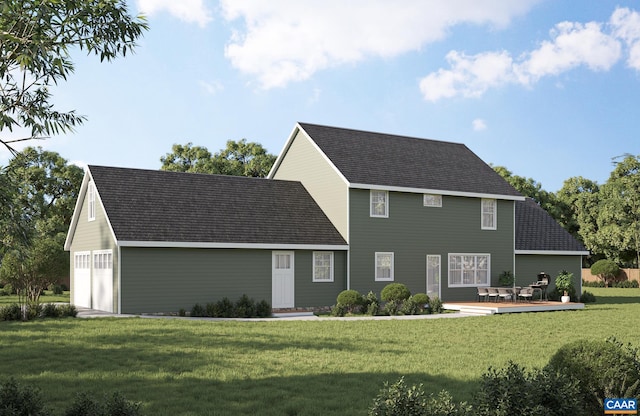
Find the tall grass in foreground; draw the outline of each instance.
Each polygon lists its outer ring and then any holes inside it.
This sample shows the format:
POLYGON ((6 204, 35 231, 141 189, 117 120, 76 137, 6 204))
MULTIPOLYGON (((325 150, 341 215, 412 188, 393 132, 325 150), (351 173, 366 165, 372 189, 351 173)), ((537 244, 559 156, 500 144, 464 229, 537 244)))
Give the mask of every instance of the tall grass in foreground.
POLYGON ((599 300, 582 311, 531 313, 454 319, 361 321, 339 321, 328 319, 313 321, 221 322, 162 319, 71 319, 36 321, 24 323, 0 323, 0 379, 11 376, 40 388, 52 407, 63 410, 78 391, 100 395, 118 390, 131 400, 143 402, 143 412, 148 415, 220 415, 243 414, 286 415, 364 415, 385 381, 394 381, 403 375, 408 384, 424 383, 427 393, 446 389, 458 400, 469 400, 476 390, 480 376, 490 367, 503 367, 510 359, 528 368, 543 366, 560 346, 575 339, 603 339, 614 334, 620 341, 640 345, 640 290, 588 288, 599 300))

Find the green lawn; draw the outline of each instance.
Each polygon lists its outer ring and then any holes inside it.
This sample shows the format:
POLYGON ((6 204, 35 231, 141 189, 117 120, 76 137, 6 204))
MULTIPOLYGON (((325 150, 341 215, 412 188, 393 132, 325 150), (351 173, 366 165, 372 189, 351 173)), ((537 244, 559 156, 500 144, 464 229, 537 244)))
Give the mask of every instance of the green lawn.
POLYGON ((559 346, 574 339, 603 339, 613 334, 620 340, 640 347, 640 289, 612 289, 588 288, 599 300, 582 311, 532 313, 455 319, 375 321, 340 321, 328 319, 309 321, 226 322, 131 318, 45 320, 26 323, 0 323, 0 379, 12 375, 22 382, 37 385, 53 408, 63 410, 78 390, 100 395, 118 390, 130 399, 143 401, 145 415, 209 415, 253 414, 276 415, 364 415, 384 381, 394 381, 404 374, 409 383, 424 383, 426 391, 449 390, 457 400, 469 400, 477 387, 478 378, 490 366, 501 367, 511 359, 527 367, 542 367, 559 346))
MULTIPOLYGON (((70 303, 70 292, 66 291, 61 295, 54 295, 52 291, 45 290, 44 295, 40 297, 40 303, 50 303, 54 302, 59 303, 70 303)), ((13 295, 11 296, 0 296, 0 306, 14 303, 18 303, 18 295, 13 295)))

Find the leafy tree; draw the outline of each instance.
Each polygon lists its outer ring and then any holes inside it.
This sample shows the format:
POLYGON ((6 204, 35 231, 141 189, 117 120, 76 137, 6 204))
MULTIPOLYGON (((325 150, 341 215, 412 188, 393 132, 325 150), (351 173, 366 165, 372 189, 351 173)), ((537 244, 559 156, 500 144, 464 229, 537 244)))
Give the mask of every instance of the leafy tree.
POLYGON ((596 275, 604 282, 606 287, 613 280, 619 275, 620 269, 618 265, 614 262, 610 260, 606 259, 602 259, 593 264, 590 270, 592 275, 596 275))
POLYGON ((19 289, 29 303, 36 304, 43 289, 51 283, 58 281, 68 271, 69 259, 63 249, 63 245, 73 212, 83 175, 82 169, 74 165, 70 165, 57 153, 29 147, 15 156, 4 170, 1 182, 6 183, 10 192, 6 193, 8 204, 2 208, 0 220, 0 235, 4 236, 0 243, 0 256, 3 256, 0 268, 0 280, 11 283, 14 288, 19 289))
POLYGON ((562 212, 559 221, 573 236, 585 242, 585 235, 594 233, 597 228, 597 224, 596 220, 597 214, 598 197, 599 187, 597 183, 588 179, 581 177, 572 177, 564 181, 563 186, 556 194, 558 199, 561 203, 562 212))
POLYGON ((125 0, 4 0, 0 5, 0 130, 21 127, 30 130, 30 137, 18 139, 0 138, 0 143, 15 154, 12 143, 70 131, 86 119, 74 111, 58 112, 51 102, 50 86, 55 85, 75 70, 69 52, 74 46, 99 56, 101 61, 113 59, 133 50, 136 41, 148 27, 143 16, 133 17, 129 15, 125 0))
POLYGON ((260 143, 248 142, 245 138, 238 141, 227 140, 226 148, 213 155, 209 151, 206 147, 194 146, 190 142, 185 145, 174 144, 171 152, 160 158, 162 170, 184 172, 217 174, 254 177, 266 177, 277 157, 267 152, 260 143))

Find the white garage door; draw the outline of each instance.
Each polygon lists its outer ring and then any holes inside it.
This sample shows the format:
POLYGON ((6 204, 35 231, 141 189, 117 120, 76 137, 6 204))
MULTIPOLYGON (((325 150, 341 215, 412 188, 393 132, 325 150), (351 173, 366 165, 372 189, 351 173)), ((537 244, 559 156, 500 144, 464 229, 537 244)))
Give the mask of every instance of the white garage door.
POLYGON ((93 251, 93 266, 92 287, 91 291, 93 304, 92 308, 101 311, 113 312, 113 263, 111 250, 93 251))
POLYGON ((74 274, 72 298, 71 301, 73 305, 91 308, 91 257, 90 252, 86 252, 76 252, 74 256, 74 274))

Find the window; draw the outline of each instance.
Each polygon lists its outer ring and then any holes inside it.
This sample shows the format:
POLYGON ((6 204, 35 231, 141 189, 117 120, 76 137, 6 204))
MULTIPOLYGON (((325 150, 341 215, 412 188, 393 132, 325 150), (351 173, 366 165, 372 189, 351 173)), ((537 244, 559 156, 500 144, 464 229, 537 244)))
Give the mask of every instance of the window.
POLYGON ((289 254, 276 254, 274 257, 274 269, 291 269, 291 255, 289 254))
POLYGON ((394 253, 390 252, 376 252, 375 255, 375 281, 394 281, 394 253))
POLYGON ((74 263, 75 269, 90 269, 90 253, 88 252, 77 252, 74 256, 74 263))
POLYGON ((430 194, 424 194, 423 197, 423 205, 426 207, 442 207, 442 195, 430 194))
POLYGON ((313 282, 334 282, 333 266, 334 252, 313 252, 313 282))
POLYGON ((490 286, 490 254, 449 254, 449 287, 482 286, 490 286))
POLYGON ((88 185, 88 220, 91 221, 95 220, 95 189, 94 184, 95 183, 91 182, 88 185))
POLYGON ((370 217, 388 217, 388 191, 372 190, 370 192, 370 217))
POLYGON ((112 254, 111 250, 107 250, 103 251, 95 251, 93 255, 93 269, 112 269, 112 254))
POLYGON ((497 203, 495 199, 482 199, 481 203, 482 209, 482 224, 481 228, 487 230, 495 230, 497 227, 497 203))

